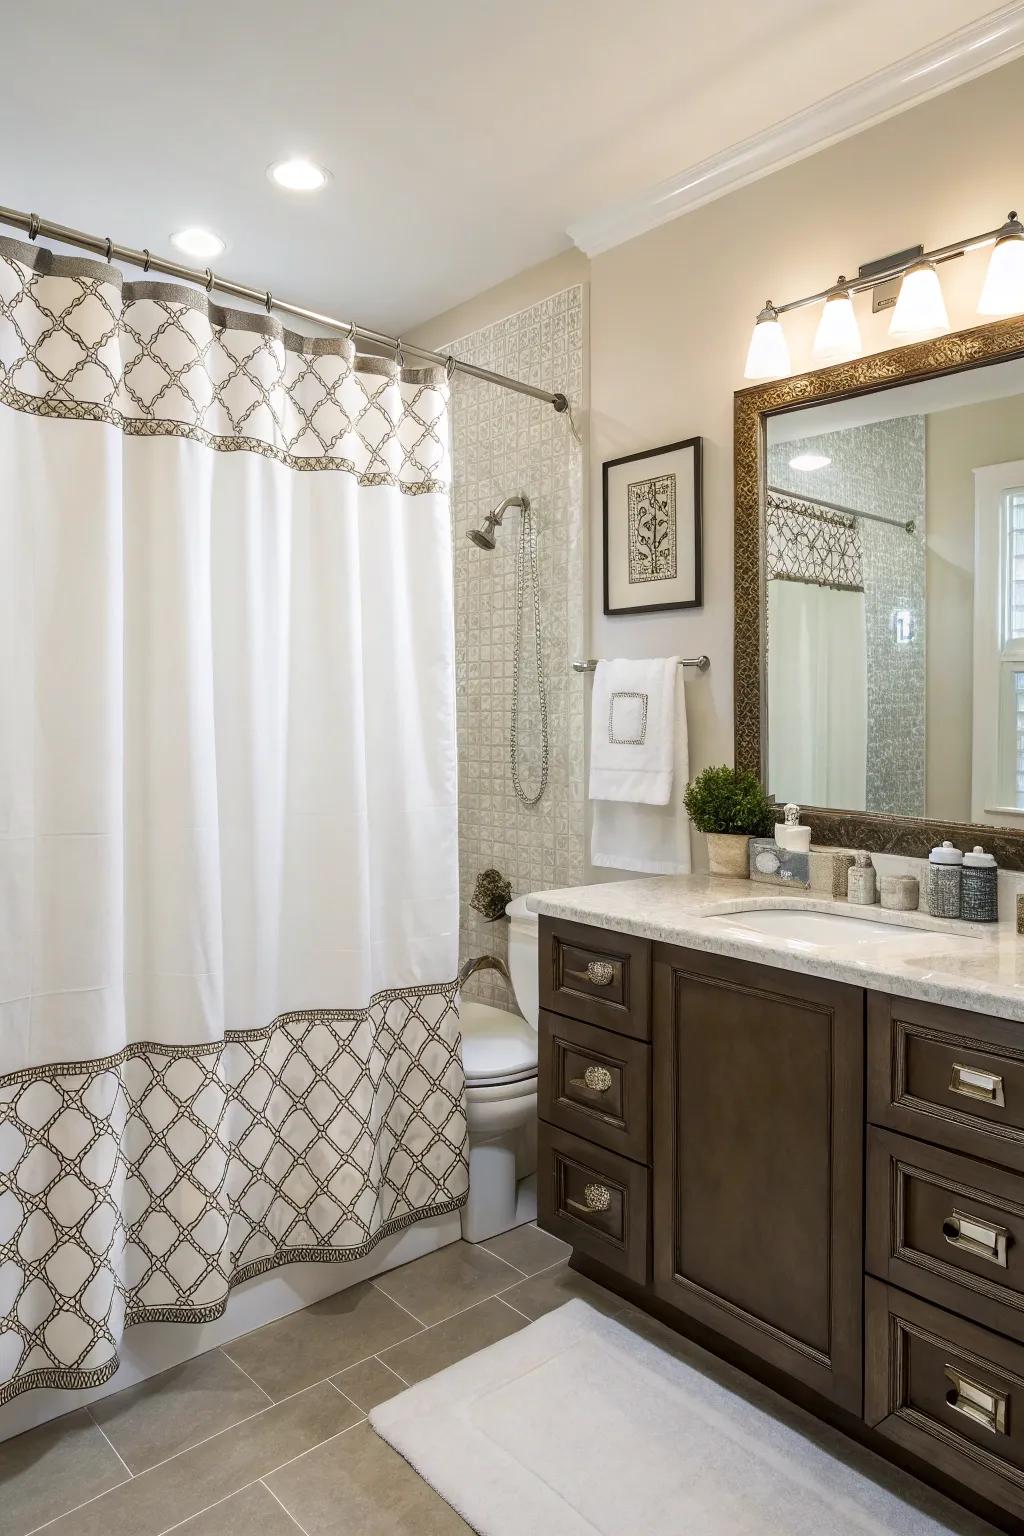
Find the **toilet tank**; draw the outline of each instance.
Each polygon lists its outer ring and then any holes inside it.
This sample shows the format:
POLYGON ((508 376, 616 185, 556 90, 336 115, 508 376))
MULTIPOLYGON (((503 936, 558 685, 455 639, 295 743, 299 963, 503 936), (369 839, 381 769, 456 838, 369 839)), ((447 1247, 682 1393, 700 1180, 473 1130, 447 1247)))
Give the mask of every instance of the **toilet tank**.
POLYGON ((536 1030, 538 1026, 539 1012, 538 944, 538 915, 527 908, 525 896, 519 896, 507 905, 506 913, 510 920, 509 943, 509 969, 517 1003, 525 1019, 536 1030))

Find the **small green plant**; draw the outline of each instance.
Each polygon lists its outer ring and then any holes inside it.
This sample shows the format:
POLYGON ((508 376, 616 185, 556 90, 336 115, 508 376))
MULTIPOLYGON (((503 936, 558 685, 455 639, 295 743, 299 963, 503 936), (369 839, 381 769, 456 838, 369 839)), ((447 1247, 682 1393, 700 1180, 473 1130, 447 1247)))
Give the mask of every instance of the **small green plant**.
POLYGON ((776 819, 774 802, 764 791, 756 775, 748 771, 722 765, 705 768, 688 786, 684 795, 684 801, 691 823, 703 833, 765 836, 772 832, 776 819))

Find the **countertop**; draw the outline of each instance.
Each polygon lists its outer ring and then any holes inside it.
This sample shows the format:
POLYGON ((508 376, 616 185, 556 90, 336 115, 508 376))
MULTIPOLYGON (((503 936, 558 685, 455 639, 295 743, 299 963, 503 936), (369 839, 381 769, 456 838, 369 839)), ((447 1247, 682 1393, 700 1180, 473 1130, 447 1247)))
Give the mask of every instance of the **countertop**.
POLYGON ((927 912, 896 912, 830 900, 817 893, 716 876, 693 874, 639 878, 529 894, 528 906, 541 914, 821 977, 868 988, 1024 1022, 1024 936, 1018 936, 1014 923, 977 924, 932 918, 927 912), (706 918, 763 908, 796 908, 841 913, 862 919, 895 924, 906 930, 906 942, 843 942, 814 951, 794 950, 775 936, 740 934, 706 918), (944 935, 962 935, 963 942, 942 944, 944 935))

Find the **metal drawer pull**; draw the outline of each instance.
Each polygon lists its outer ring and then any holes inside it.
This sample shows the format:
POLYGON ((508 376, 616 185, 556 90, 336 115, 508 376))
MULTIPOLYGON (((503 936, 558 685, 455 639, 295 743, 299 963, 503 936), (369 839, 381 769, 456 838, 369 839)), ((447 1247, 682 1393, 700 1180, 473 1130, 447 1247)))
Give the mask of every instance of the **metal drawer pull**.
POLYGON ((1002 1076, 960 1063, 953 1063, 949 1091, 960 1095, 979 1099, 999 1107, 1005 1107, 1004 1085, 1002 1076))
POLYGON ((593 1182, 585 1184, 582 1203, 569 1198, 567 1204, 590 1213, 599 1213, 607 1211, 611 1205, 612 1193, 608 1187, 600 1183, 593 1182))
POLYGON ((1008 1394, 985 1386, 964 1375, 953 1366, 947 1363, 944 1368, 945 1377, 953 1384, 946 1394, 946 1402, 951 1408, 992 1433, 1007 1435, 1007 1416, 1008 1394))
POLYGON ((609 962, 600 960, 592 960, 588 963, 586 971, 587 978, 596 985, 605 986, 611 984, 615 975, 615 966, 609 962))
POLYGON ((942 1223, 942 1232, 947 1243, 1002 1267, 1007 1268, 1008 1229, 999 1225, 986 1223, 966 1213, 954 1210, 942 1223))
POLYGON ((612 1075, 605 1067, 598 1065, 590 1065, 585 1070, 583 1076, 569 1080, 569 1086, 588 1089, 594 1092, 603 1093, 607 1092, 612 1085, 613 1080, 612 1075))

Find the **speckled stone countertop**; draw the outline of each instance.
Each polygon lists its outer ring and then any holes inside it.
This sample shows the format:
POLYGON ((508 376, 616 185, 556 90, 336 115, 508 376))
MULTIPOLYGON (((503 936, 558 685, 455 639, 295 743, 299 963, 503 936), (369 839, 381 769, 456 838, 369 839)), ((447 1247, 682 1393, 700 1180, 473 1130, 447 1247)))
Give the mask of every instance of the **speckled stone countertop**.
POLYGON ((869 988, 1024 1022, 1024 937, 1017 935, 1014 923, 976 924, 931 918, 927 912, 895 912, 830 900, 816 893, 715 876, 694 874, 640 878, 530 894, 527 905, 541 914, 675 944, 710 953, 754 961, 869 988), (775 935, 746 933, 710 918, 760 909, 796 907, 896 925, 907 935, 894 942, 881 938, 866 942, 845 937, 826 948, 800 949, 775 935))

